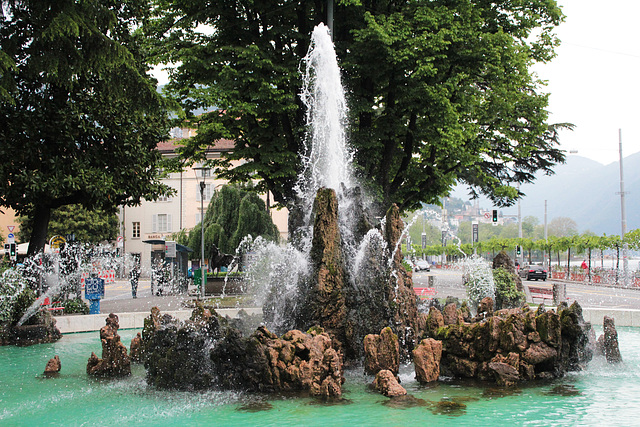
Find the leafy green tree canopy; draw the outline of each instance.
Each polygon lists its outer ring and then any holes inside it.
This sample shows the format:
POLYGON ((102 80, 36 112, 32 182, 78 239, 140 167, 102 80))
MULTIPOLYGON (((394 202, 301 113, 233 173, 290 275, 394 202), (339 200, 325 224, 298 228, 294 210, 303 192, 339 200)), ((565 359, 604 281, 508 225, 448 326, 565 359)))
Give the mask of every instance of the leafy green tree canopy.
MULTIPOLYGON (((361 180, 383 209, 396 202, 404 211, 419 208, 421 202, 434 203, 458 182, 469 184, 472 195, 486 194, 499 206, 511 204, 520 195, 514 184, 533 181, 535 172, 552 173, 553 164, 564 161, 564 155, 557 147, 558 129, 572 125, 548 125, 547 96, 530 68, 533 64, 551 60, 557 41, 552 30, 565 19, 555 0, 505 0, 497 2, 433 0, 427 1, 347 0, 336 1, 333 36, 349 96, 350 114, 350 141, 356 150, 356 161, 361 180)), ((235 149, 216 162, 217 173, 237 183, 258 178, 260 187, 272 190, 275 200, 286 205, 294 202, 294 186, 305 129, 304 113, 299 96, 301 90, 300 63, 307 50, 312 27, 325 20, 327 3, 309 0, 200 2, 191 0, 159 0, 155 18, 144 29, 154 36, 152 48, 158 63, 177 63, 168 90, 184 106, 188 118, 198 125, 198 135, 188 141, 181 154, 190 159, 203 159, 204 149, 219 137, 236 141, 235 149), (220 109, 194 119, 191 111, 203 107, 220 109), (199 32, 200 25, 210 26, 212 32, 199 32)))
POLYGON ((155 89, 155 82, 147 75, 146 52, 141 46, 141 33, 134 30, 148 14, 148 2, 143 0, 127 0, 116 2, 109 0, 44 0, 40 1, 2 0, 3 13, 0 17, 0 133, 0 205, 13 208, 18 214, 32 217, 32 230, 29 252, 33 254, 44 247, 51 210, 70 204, 81 204, 90 209, 98 208, 112 213, 117 205, 138 205, 143 197, 152 200, 170 190, 160 182, 159 170, 161 157, 155 146, 167 135, 168 123, 165 102, 155 89))
MULTIPOLYGON (((99 243, 106 240, 115 240, 118 234, 118 219, 116 214, 112 212, 106 212, 99 209, 89 210, 80 205, 65 205, 52 211, 47 234, 47 241, 52 237, 56 235, 64 236, 68 234, 74 234, 76 241, 88 243, 99 243)), ((31 235, 31 218, 22 216, 18 218, 20 225, 20 230, 18 234, 19 241, 28 242, 31 235)))

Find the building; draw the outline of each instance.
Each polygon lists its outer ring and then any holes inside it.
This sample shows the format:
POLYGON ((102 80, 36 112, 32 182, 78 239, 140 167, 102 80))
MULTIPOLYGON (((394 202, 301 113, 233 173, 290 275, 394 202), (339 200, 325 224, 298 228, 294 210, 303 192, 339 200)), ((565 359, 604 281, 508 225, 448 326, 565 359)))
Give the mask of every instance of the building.
MULTIPOLYGON (((124 207, 120 209, 119 218, 121 223, 122 237, 118 244, 123 253, 139 255, 143 272, 149 268, 154 257, 164 257, 164 247, 161 243, 153 245, 143 242, 150 240, 170 240, 172 234, 182 230, 190 230, 200 222, 215 191, 227 182, 212 175, 210 170, 200 169, 201 164, 195 164, 181 172, 170 174, 162 181, 175 190, 175 195, 154 201, 142 201, 141 205, 132 207, 124 207), (203 180, 205 184, 203 205, 204 213, 201 209, 200 184, 203 180)), ((165 157, 176 156, 176 140, 192 136, 195 131, 191 129, 175 129, 171 132, 174 139, 159 144, 158 148, 165 157)), ((233 149, 234 145, 233 141, 223 139, 218 141, 208 149, 206 155, 208 159, 220 158, 222 153, 233 149)), ((274 222, 280 231, 282 241, 287 239, 287 211, 272 209, 271 213, 274 222)))

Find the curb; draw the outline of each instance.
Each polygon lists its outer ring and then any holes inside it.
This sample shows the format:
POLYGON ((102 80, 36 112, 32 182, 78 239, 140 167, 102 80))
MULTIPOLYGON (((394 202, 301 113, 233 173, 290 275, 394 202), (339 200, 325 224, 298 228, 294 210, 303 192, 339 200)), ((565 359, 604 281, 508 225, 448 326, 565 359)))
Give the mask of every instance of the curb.
MULTIPOLYGON (((58 329, 64 334, 82 332, 99 331, 105 324, 105 320, 108 315, 107 313, 102 314, 58 316, 54 317, 58 329)), ((148 312, 130 312, 128 313, 117 313, 120 327, 120 329, 136 329, 143 328, 145 319, 151 314, 148 312)), ((228 308, 224 309, 217 309, 216 312, 224 317, 237 318, 241 310, 245 311, 248 315, 262 314, 262 308, 228 308)), ((188 319, 191 315, 193 310, 178 310, 174 311, 161 311, 162 314, 168 314, 182 321, 188 319)))

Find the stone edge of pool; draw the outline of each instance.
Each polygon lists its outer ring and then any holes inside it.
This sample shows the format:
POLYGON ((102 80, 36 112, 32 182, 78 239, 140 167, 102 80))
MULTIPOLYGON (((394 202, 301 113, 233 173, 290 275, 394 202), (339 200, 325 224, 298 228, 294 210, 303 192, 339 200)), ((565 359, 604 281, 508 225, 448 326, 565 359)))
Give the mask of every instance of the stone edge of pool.
MULTIPOLYGON (((640 310, 621 309, 596 307, 590 308, 584 307, 583 314, 584 319, 594 325, 602 325, 604 316, 614 317, 616 326, 625 326, 640 327, 640 310)), ((90 315, 83 315, 55 316, 57 327, 63 334, 68 333, 98 331, 104 324, 108 313, 90 315)), ((144 324, 144 319, 150 315, 146 312, 131 312, 129 313, 118 313, 120 329, 133 329, 142 328, 144 324)), ((170 315, 181 320, 189 319, 192 310, 178 310, 176 311, 164 311, 161 313, 170 315)), ((236 318, 240 309, 222 309, 216 310, 220 315, 232 318, 236 318)), ((261 308, 243 308, 244 311, 251 315, 258 314, 262 314, 261 308)))
MULTIPOLYGON (((100 313, 102 314, 81 315, 55 316, 56 325, 62 334, 71 333, 97 331, 105 325, 105 320, 109 313, 100 313)), ((149 316, 150 312, 136 312, 120 313, 116 312, 119 320, 120 329, 136 329, 144 327, 144 319, 149 316)), ((262 314, 262 308, 243 308, 239 309, 233 308, 228 309, 220 309, 216 310, 222 317, 237 318, 240 310, 244 310, 248 314, 252 315, 257 314, 262 314)), ((181 320, 186 320, 191 316, 192 310, 179 310, 175 311, 162 311, 162 314, 168 314, 181 320)))

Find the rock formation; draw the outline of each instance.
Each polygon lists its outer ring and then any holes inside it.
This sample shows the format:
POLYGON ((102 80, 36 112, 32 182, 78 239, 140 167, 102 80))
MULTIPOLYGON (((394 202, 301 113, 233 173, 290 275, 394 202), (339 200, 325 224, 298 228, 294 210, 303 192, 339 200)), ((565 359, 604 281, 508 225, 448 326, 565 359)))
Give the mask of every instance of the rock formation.
POLYGON ((306 333, 296 330, 289 331, 280 338, 262 326, 247 338, 231 322, 217 315, 213 309, 207 309, 199 305, 194 311, 190 319, 182 323, 168 316, 162 316, 156 307, 145 321, 145 327, 142 334, 142 356, 147 372, 148 382, 156 387, 194 390, 214 387, 268 392, 294 390, 308 391, 311 395, 329 397, 341 396, 343 382, 341 354, 333 348, 331 337, 320 328, 313 329, 306 333))
POLYGON ((484 317, 477 316, 472 323, 461 322, 440 327, 437 322, 439 318, 432 308, 427 323, 427 334, 442 342, 442 359, 439 367, 443 374, 456 377, 492 380, 505 385, 510 385, 522 380, 559 377, 568 371, 581 369, 593 356, 588 337, 592 326, 583 320, 581 308, 576 301, 571 307, 561 304, 558 308, 558 313, 544 310, 543 306, 534 312, 526 306, 519 309, 506 309, 497 311, 490 316, 484 317))
POLYGON ((44 371, 44 375, 47 376, 54 376, 58 374, 60 372, 61 368, 61 363, 58 355, 55 355, 54 358, 53 358, 48 361, 44 371))
POLYGON ((315 218, 311 255, 312 267, 312 285, 307 295, 300 314, 301 322, 297 325, 305 330, 315 325, 319 325, 336 340, 340 347, 345 341, 345 320, 347 312, 344 287, 346 280, 342 250, 342 244, 338 220, 338 202, 334 189, 321 188, 318 191, 314 206, 315 218))
POLYGON ((440 362, 442 354, 442 342, 429 338, 421 341, 419 345, 413 350, 413 360, 415 368, 416 378, 420 383, 427 383, 437 381, 440 374, 440 362))
POLYGON ((608 363, 614 364, 622 362, 622 358, 619 350, 618 337, 614 319, 604 315, 603 325, 604 333, 597 339, 597 351, 599 355, 604 355, 608 363))
POLYGON ((492 267, 493 269, 502 268, 507 271, 512 275, 516 285, 517 290, 524 293, 524 289, 521 278, 519 276, 516 271, 514 262, 508 254, 503 250, 498 253, 494 259, 492 267))
POLYGON ((102 359, 98 358, 93 352, 89 358, 86 371, 90 375, 104 377, 119 377, 131 375, 130 359, 128 355, 126 346, 121 342, 120 337, 117 332, 119 328, 118 318, 116 314, 110 313, 106 320, 106 325, 100 329, 100 335, 102 347, 102 359))
POLYGON ((377 373, 374 381, 372 385, 374 389, 378 391, 385 396, 390 397, 401 396, 407 394, 406 390, 399 384, 395 376, 391 371, 386 370, 382 370, 377 373))
POLYGON ((141 334, 139 331, 136 336, 131 340, 129 354, 130 358, 132 362, 141 362, 142 340, 141 334))
POLYGON ((364 366, 366 373, 373 375, 377 374, 380 370, 387 370, 391 372, 397 377, 399 369, 399 346, 398 337, 392 331, 390 327, 386 327, 381 331, 380 335, 372 334, 367 335, 364 340, 365 361, 364 366))

